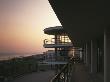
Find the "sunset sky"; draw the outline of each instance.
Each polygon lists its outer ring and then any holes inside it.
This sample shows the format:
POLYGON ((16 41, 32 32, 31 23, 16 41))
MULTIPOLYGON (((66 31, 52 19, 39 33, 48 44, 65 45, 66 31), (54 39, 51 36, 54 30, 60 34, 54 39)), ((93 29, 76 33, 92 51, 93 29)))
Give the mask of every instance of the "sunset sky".
POLYGON ((61 25, 52 9, 48 1, 49 0, 0 0, 0 53, 41 53, 46 50, 43 47, 43 40, 46 38, 48 38, 48 36, 44 34, 43 29, 48 27, 57 26, 61 25))

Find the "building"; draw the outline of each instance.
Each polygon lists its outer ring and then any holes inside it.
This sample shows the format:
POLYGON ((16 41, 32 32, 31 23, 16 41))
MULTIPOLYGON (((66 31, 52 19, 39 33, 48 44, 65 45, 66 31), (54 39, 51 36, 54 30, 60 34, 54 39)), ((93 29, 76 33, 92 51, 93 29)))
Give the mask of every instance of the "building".
MULTIPOLYGON (((61 70, 61 67, 66 64, 67 64, 68 60, 69 59, 71 55, 70 51, 72 51, 73 47, 73 45, 69 38, 64 30, 62 26, 54 26, 56 27, 51 27, 44 29, 44 33, 50 35, 54 35, 54 38, 49 39, 51 40, 45 39, 44 41, 44 45, 42 45, 46 48, 53 48, 54 50, 54 55, 55 61, 51 63, 55 65, 56 69, 56 73, 60 72, 58 71, 61 70)), ((50 51, 46 52, 48 53, 47 57, 50 53, 50 51)))
POLYGON ((110 82, 110 77, 109 79, 110 73, 110 66, 109 62, 110 56, 110 26, 110 14, 109 9, 110 7, 109 2, 108 0, 104 1, 106 0, 99 1, 101 0, 94 0, 90 1, 86 0, 79 0, 81 1, 75 0, 49 0, 50 3, 57 16, 61 23, 64 29, 65 30, 66 30, 68 35, 72 42, 75 48, 76 47, 81 47, 83 52, 82 52, 85 65, 87 66, 89 71, 93 74, 97 74, 98 73, 104 80, 104 82, 110 82))
POLYGON ((64 30, 62 26, 54 26, 56 27, 51 27, 44 29, 44 33, 50 35, 54 35, 54 38, 49 39, 51 40, 45 39, 44 41, 44 45, 42 45, 46 48, 54 48, 55 50, 55 57, 56 61, 61 61, 61 58, 63 60, 67 60, 68 55, 67 55, 71 49, 72 49, 73 45, 69 38, 64 30))

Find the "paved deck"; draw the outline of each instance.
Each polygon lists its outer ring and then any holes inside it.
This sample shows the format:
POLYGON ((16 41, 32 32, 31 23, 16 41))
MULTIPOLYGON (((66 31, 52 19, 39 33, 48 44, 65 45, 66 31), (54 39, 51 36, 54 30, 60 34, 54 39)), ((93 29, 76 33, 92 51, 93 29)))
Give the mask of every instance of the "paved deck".
POLYGON ((50 70, 42 72, 38 72, 26 75, 21 77, 14 80, 13 82, 49 82, 50 80, 54 75, 54 71, 50 70))
POLYGON ((74 65, 73 71, 72 75, 71 82, 104 82, 102 77, 101 79, 98 75, 99 74, 92 74, 89 72, 88 71, 86 67, 85 68, 84 64, 78 64, 78 63, 74 65))

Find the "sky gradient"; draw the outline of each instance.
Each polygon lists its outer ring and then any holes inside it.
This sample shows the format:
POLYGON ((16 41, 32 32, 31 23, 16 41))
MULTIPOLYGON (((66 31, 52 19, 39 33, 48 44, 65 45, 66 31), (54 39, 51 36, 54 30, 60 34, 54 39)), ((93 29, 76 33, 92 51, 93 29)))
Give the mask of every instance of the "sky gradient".
POLYGON ((42 52, 47 50, 43 48, 43 40, 46 38, 48 38, 48 36, 44 34, 43 29, 49 27, 60 25, 61 25, 52 9, 48 1, 49 0, 0 0, 0 53, 42 53, 42 52))

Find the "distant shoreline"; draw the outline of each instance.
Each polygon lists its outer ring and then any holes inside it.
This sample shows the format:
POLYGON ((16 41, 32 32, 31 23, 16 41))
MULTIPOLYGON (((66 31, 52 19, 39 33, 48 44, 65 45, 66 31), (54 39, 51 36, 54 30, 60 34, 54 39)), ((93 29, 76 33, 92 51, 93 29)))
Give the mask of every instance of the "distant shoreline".
POLYGON ((10 60, 14 58, 19 58, 26 57, 34 55, 38 55, 36 54, 32 54, 26 53, 28 54, 16 53, 11 53, 13 54, 9 53, 0 53, 0 61, 6 60, 10 60))

